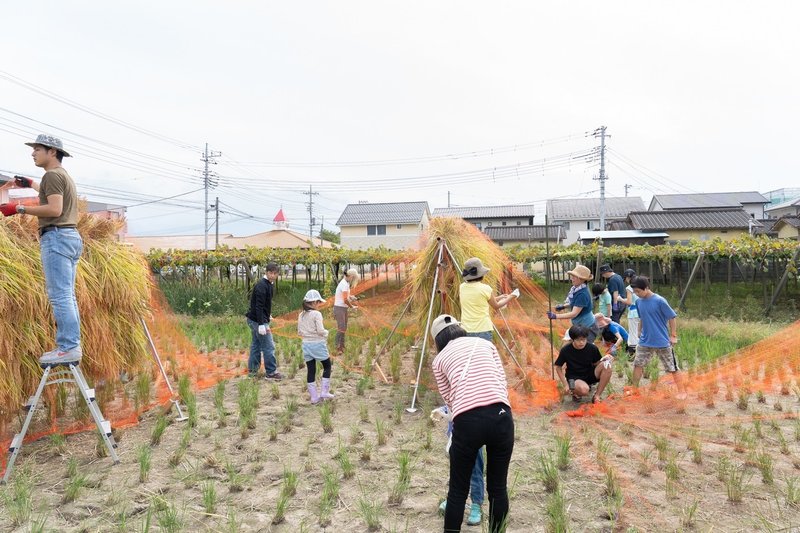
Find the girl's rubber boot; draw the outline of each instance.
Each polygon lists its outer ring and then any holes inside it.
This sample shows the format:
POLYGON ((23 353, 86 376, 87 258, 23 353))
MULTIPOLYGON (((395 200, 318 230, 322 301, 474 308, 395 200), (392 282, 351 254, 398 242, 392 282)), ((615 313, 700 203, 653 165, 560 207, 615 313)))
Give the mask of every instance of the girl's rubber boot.
POLYGON ((472 503, 469 515, 467 519, 467 524, 472 526, 481 524, 481 505, 474 503, 472 503))
POLYGON ((322 384, 321 389, 320 398, 324 400, 331 399, 335 398, 334 394, 330 394, 330 378, 322 378, 322 384))
POLYGON ((309 391, 310 399, 311 404, 315 404, 319 403, 321 399, 317 391, 316 384, 314 383, 307 383, 308 391, 309 391))

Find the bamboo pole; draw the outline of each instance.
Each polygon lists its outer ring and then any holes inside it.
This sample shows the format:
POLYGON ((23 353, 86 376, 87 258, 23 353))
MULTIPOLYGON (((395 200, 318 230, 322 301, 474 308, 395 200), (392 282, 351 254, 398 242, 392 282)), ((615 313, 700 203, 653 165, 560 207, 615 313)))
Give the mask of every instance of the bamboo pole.
MULTIPOLYGON (((550 263, 549 240, 549 227, 548 216, 545 214, 545 235, 546 251, 545 270, 548 299, 548 310, 552 310, 551 289, 551 272, 550 263)), ((554 364, 553 330, 553 324, 552 320, 549 320, 549 336, 551 360, 551 377, 555 381, 554 364)))

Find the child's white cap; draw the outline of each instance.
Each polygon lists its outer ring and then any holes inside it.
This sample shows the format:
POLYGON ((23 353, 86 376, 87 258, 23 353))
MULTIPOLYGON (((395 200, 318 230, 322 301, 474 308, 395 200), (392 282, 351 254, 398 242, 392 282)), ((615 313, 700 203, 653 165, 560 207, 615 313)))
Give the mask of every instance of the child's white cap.
POLYGON ((317 290, 308 290, 304 297, 303 302, 315 302, 320 301, 324 302, 325 301, 317 290))

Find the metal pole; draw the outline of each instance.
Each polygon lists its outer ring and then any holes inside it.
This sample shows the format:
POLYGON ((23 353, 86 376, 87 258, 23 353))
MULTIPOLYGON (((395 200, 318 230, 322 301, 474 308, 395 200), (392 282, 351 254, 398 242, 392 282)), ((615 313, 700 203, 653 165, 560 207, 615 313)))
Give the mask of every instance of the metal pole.
POLYGON ((684 302, 688 294, 689 289, 694 278, 699 268, 703 261, 704 257, 704 253, 702 250, 699 254, 683 292, 680 299, 679 305, 679 309, 685 310, 684 302))
MULTIPOLYGON (((549 225, 548 216, 545 215, 546 256, 545 263, 546 282, 548 298, 548 310, 552 309, 551 288, 551 273, 550 264, 549 241, 549 225)), ((555 379, 554 366, 553 328, 553 324, 552 320, 549 320, 549 335, 551 359, 551 376, 554 381, 555 379)))
POLYGON ((384 352, 388 344, 410 306, 413 300, 409 298, 409 299, 390 333, 383 345, 381 347, 378 353, 373 361, 373 366, 377 366, 379 359, 384 352))
POLYGON ((208 205, 209 180, 208 169, 209 156, 208 151, 208 144, 206 142, 203 160, 204 162, 204 192, 205 196, 204 207, 204 250, 208 250, 208 214, 209 210, 208 205))
POLYGON ((215 249, 219 249, 219 199, 220 198, 216 197, 215 202, 215 249))
MULTIPOLYGON (((146 323, 143 317, 139 317, 141 322, 154 358, 158 366, 168 388, 172 396, 175 394, 157 351, 146 323)), ((178 414, 177 421, 184 421, 189 418, 183 414, 178 401, 173 398, 169 399, 176 407, 178 414)))
POLYGON ((800 256, 800 247, 797 247, 790 263, 789 262, 773 294, 769 304, 765 310, 765 314, 769 315, 781 292, 787 283, 791 265, 795 264, 800 256))
POLYGON ((441 264, 444 248, 444 241, 438 236, 439 246, 438 255, 434 280, 430 301, 428 314, 425 328, 423 332, 423 340, 418 368, 411 406, 405 410, 410 413, 416 412, 415 403, 417 395, 422 366, 425 356, 429 329, 432 316, 434 300, 436 292, 441 264))

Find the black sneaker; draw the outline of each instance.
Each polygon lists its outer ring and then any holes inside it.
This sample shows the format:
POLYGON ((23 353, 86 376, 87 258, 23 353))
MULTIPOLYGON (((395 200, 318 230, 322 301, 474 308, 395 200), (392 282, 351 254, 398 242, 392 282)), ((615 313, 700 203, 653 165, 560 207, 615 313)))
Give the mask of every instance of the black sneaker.
POLYGON ((276 371, 275 372, 266 374, 265 379, 270 379, 274 380, 279 381, 284 378, 283 377, 283 376, 280 372, 276 371))

